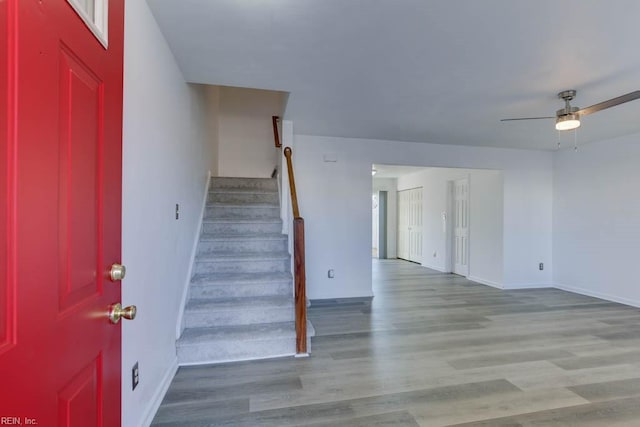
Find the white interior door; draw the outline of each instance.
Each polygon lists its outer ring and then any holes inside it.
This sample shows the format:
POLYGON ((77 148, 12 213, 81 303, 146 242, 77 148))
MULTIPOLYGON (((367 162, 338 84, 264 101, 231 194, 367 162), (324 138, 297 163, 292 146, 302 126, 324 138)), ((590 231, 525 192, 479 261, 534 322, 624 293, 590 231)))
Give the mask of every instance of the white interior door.
POLYGON ((416 262, 421 262, 422 256, 422 218, 423 214, 422 199, 422 188, 398 191, 398 258, 416 262))
POLYGON ((407 259, 409 258, 409 198, 410 196, 409 191, 398 191, 398 229, 397 256, 398 258, 407 259))
POLYGON ((378 192, 374 192, 372 196, 372 257, 377 258, 379 254, 378 244, 379 240, 379 211, 378 192))
POLYGON ((454 230, 453 255, 454 265, 453 272, 466 277, 469 273, 468 259, 469 245, 469 182, 467 178, 456 180, 453 187, 454 197, 453 196, 454 203, 453 207, 454 211, 454 230))

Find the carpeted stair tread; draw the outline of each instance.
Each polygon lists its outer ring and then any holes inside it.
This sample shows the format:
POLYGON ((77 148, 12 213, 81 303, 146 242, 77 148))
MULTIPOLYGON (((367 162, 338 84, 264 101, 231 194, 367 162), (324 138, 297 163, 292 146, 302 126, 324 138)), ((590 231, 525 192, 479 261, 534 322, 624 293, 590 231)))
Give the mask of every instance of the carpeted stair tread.
POLYGON ((268 208, 279 209, 278 203, 262 202, 248 202, 244 203, 238 202, 223 202, 214 201, 206 203, 206 207, 229 208, 241 208, 245 209, 262 208, 268 208))
POLYGON ((182 346, 189 345, 197 345, 204 342, 215 341, 244 340, 253 340, 257 341, 262 340, 268 340, 277 337, 295 337, 295 322, 279 322, 275 323, 271 323, 214 327, 194 328, 186 329, 178 344, 182 346))
POLYGON ((217 217, 211 218, 205 218, 202 223, 232 223, 230 224, 239 223, 254 223, 259 224, 264 223, 266 224, 281 223, 281 218, 231 218, 225 217, 221 218, 217 217))
POLYGON ((277 191, 277 182, 275 179, 253 178, 242 178, 220 177, 215 177, 211 179, 211 189, 230 189, 234 190, 243 188, 244 189, 255 189, 277 191))
POLYGON ((264 189, 256 188, 234 187, 213 187, 208 190, 208 194, 218 194, 222 193, 227 194, 274 194, 278 194, 278 189, 264 189))
POLYGON ((268 207, 252 207, 248 208, 244 207, 207 207, 205 213, 205 219, 209 220, 212 219, 227 219, 236 220, 240 219, 255 220, 265 219, 272 220, 280 220, 280 208, 273 206, 268 207))
POLYGON ((209 299, 194 299, 190 300, 186 307, 186 311, 194 312, 199 311, 206 311, 215 310, 219 311, 228 310, 262 310, 274 308, 284 308, 293 306, 293 298, 290 296, 259 296, 250 298, 244 297, 223 298, 209 299))
POLYGON ((284 296, 291 297, 292 293, 293 279, 290 272, 265 272, 261 273, 229 273, 207 274, 197 274, 192 278, 191 287, 191 299, 210 298, 241 297, 270 296, 284 296))
POLYGON ((196 262, 213 262, 236 261, 252 261, 257 260, 261 261, 274 260, 280 260, 289 258, 289 254, 286 252, 271 253, 263 252, 248 252, 242 253, 212 252, 200 255, 196 258, 196 262))
POLYGON ((192 279, 192 284, 196 285, 205 284, 233 284, 262 283, 288 281, 292 280, 292 275, 288 272, 273 272, 269 273, 229 273, 207 274, 195 274, 192 279))
POLYGON ((258 233, 230 234, 208 233, 203 233, 200 238, 200 241, 210 241, 233 240, 286 240, 289 238, 285 235, 280 233, 258 233))

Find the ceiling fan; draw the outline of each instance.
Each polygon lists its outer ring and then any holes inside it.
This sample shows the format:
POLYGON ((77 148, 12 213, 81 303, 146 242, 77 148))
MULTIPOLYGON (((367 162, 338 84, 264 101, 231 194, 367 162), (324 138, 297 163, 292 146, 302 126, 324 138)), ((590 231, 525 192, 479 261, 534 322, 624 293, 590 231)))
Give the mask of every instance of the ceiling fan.
POLYGON ((593 105, 582 109, 577 108, 570 105, 570 101, 576 96, 576 90, 568 90, 558 93, 558 98, 565 100, 565 107, 556 111, 556 116, 518 118, 502 119, 501 121, 536 120, 539 119, 556 119, 556 124, 555 126, 557 130, 569 130, 574 129, 580 126, 580 117, 586 115, 591 114, 609 108, 640 98, 640 90, 635 91, 593 105))

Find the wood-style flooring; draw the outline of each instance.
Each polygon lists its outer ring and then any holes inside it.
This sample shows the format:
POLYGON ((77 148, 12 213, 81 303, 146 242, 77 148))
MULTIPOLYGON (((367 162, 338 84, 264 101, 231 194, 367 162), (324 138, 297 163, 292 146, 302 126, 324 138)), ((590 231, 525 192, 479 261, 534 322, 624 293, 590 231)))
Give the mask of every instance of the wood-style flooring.
POLYGON ((370 306, 363 303, 321 304, 308 310, 316 331, 310 358, 292 358, 180 368, 152 424, 159 427, 250 426, 338 426, 345 427, 418 426, 489 426, 494 427, 539 426, 640 426, 640 309, 553 289, 502 291, 449 274, 443 274, 405 261, 373 261, 374 299, 370 306))

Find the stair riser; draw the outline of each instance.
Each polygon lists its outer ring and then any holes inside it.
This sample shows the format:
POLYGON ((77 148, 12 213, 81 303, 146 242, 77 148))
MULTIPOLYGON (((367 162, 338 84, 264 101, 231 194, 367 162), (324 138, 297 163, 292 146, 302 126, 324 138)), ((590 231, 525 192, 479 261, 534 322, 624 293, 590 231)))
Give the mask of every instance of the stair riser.
POLYGON ((277 296, 284 296, 291 295, 293 291, 292 282, 275 282, 277 283, 253 284, 215 284, 203 285, 205 284, 192 285, 190 294, 192 299, 238 297, 277 296))
POLYGON ((262 359, 293 355, 295 350, 295 338, 283 338, 260 341, 216 341, 205 344, 182 346, 178 346, 177 350, 180 364, 193 364, 216 363, 245 360, 262 359))
POLYGON ((239 240, 231 239, 229 240, 222 240, 200 241, 198 248, 198 254, 202 255, 214 252, 225 252, 232 253, 253 252, 267 253, 286 252, 287 250, 287 240, 283 239, 269 239, 265 240, 253 239, 239 240))
POLYGON ((212 192, 208 194, 207 203, 218 203, 241 204, 271 204, 278 206, 279 204, 278 193, 274 192, 268 193, 248 193, 239 192, 235 193, 231 192, 212 192))
POLYGON ((211 179, 211 189, 251 189, 271 191, 278 191, 277 187, 277 183, 275 179, 258 179, 236 178, 215 177, 211 179))
POLYGON ((203 222, 203 230, 205 233, 226 234, 266 233, 264 234, 281 233, 282 231, 282 222, 270 222, 264 223, 260 222, 252 223, 212 222, 203 222))
POLYGON ((280 272, 286 272, 290 270, 290 263, 288 259, 244 261, 238 261, 232 260, 206 261, 196 261, 195 270, 195 274, 218 273, 257 273, 280 272))
POLYGON ((187 328, 202 327, 214 327, 236 325, 247 325, 257 323, 285 322, 294 320, 294 311, 293 306, 286 306, 282 307, 260 309, 248 310, 220 310, 215 312, 199 311, 192 311, 187 308, 185 312, 185 324, 187 328))
POLYGON ((232 219, 236 220, 251 219, 278 219, 280 216, 280 211, 279 207, 239 207, 233 206, 234 207, 227 206, 221 207, 215 206, 217 207, 206 207, 205 220, 210 219, 232 219))

